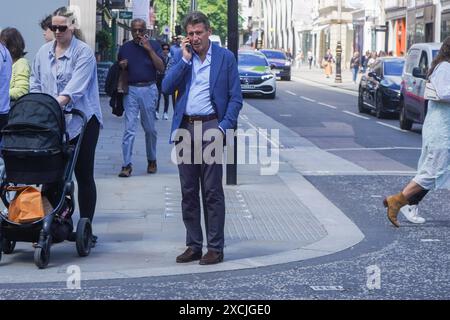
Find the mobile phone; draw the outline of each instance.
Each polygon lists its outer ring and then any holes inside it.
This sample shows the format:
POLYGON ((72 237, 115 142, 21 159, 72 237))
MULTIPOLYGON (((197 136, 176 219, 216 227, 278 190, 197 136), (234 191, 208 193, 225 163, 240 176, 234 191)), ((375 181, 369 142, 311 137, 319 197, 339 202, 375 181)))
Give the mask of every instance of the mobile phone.
MULTIPOLYGON (((144 38, 146 42, 149 38, 149 35, 147 33, 143 35, 145 36, 144 37, 144 38)), ((140 46, 143 46, 145 44, 143 43, 145 42, 141 41, 139 43, 140 46)))

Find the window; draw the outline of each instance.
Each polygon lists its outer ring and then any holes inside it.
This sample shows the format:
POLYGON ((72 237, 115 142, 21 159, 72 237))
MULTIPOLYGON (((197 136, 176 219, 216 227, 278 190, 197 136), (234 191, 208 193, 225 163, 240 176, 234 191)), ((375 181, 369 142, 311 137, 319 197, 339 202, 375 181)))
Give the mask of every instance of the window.
POLYGON ((416 49, 412 49, 408 52, 405 69, 405 73, 410 74, 412 74, 412 70, 416 65, 418 61, 420 53, 420 50, 416 49))
POLYGON ((244 66, 268 66, 268 63, 265 57, 259 55, 247 54, 239 54, 238 60, 239 65, 244 66))
POLYGON ((428 72, 428 66, 429 68, 428 61, 428 57, 426 51, 422 51, 421 57, 419 62, 419 66, 418 66, 420 69, 422 74, 427 74, 428 72))
POLYGON ((287 58, 285 53, 279 51, 275 51, 261 50, 261 51, 267 58, 272 59, 282 59, 286 60, 287 58))
POLYGON ((404 63, 403 61, 389 61, 384 63, 384 75, 387 76, 401 76, 402 74, 404 63))

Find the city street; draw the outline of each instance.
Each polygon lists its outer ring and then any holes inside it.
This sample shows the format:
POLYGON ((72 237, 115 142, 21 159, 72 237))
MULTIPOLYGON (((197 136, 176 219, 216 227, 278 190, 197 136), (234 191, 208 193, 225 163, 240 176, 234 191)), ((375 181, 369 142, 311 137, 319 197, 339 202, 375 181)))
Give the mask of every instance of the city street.
MULTIPOLYGON (((327 209, 328 219, 321 220, 322 213, 290 179, 303 179, 355 225, 347 237, 354 239, 354 244, 321 254, 277 261, 277 255, 272 256, 272 262, 219 270, 200 269, 196 265, 192 271, 121 277, 99 277, 82 281, 80 290, 68 290, 66 281, 24 282, 17 280, 0 284, 0 299, 199 299, 225 300, 382 299, 450 299, 449 248, 450 243, 449 191, 431 191, 420 205, 420 214, 427 219, 425 224, 415 225, 400 216, 401 228, 393 228, 386 218, 385 208, 382 205, 383 196, 398 192, 413 177, 421 148, 421 126, 415 125, 412 132, 399 130, 397 119, 377 119, 374 115, 358 114, 356 88, 331 87, 319 71, 302 73, 302 69, 293 74, 293 81, 278 81, 276 100, 248 96, 241 114, 240 129, 267 126, 266 129, 280 129, 280 171, 277 175, 296 195, 298 199, 320 221, 326 233, 331 233, 328 225, 322 221, 330 220, 333 210, 327 209)), ((122 183, 115 178, 120 165, 119 145, 112 145, 114 141, 120 141, 120 120, 108 115, 105 121, 114 122, 114 128, 107 126, 100 138, 101 148, 97 149, 96 175, 100 180, 110 179, 118 189, 122 183)), ((277 245, 277 241, 245 242, 245 246, 235 239, 228 238, 230 256, 225 248, 225 261, 269 255, 284 250, 277 245)), ((275 178, 266 178, 264 186, 266 190, 250 189, 254 181, 264 181, 245 165, 238 167, 238 189, 278 195, 282 185, 275 178)), ((176 168, 169 167, 167 142, 169 121, 158 121, 161 168, 156 178, 162 184, 157 187, 171 184, 157 177, 160 174, 172 179, 176 187, 176 168)), ((99 252, 105 248, 105 255, 120 245, 107 228, 101 227, 107 213, 115 204, 99 202, 99 252)), ((14 264, 39 278, 39 272, 30 259, 22 257, 17 262, 4 255, 0 268, 12 270, 14 264)), ((183 247, 183 232, 181 217, 173 222, 177 235, 170 238, 179 241, 173 256, 158 258, 173 267, 176 251, 183 247)), ((143 177, 130 177, 125 186, 131 188, 133 181, 139 181, 140 187, 157 189, 149 180, 132 180, 143 177)), ((143 240, 158 248, 158 238, 143 240)), ((103 253, 94 254, 98 267, 103 253)), ((311 224, 298 232, 309 232, 314 226, 311 224)), ((140 238, 124 240, 144 244, 140 238)), ((288 241, 280 241, 278 244, 286 247, 290 246, 288 241)), ((105 115, 110 112, 107 105, 103 108, 105 115)), ((71 264, 77 264, 78 259, 72 257, 71 264)), ((108 256, 108 265, 116 263, 108 256)), ((160 268, 165 268, 161 261, 156 262, 160 268)), ((60 268, 57 264, 49 267, 54 270, 60 268)), ((307 244, 288 249, 294 251, 307 244)), ((64 277, 63 267, 57 273, 64 277)), ((296 209, 305 218, 303 209, 296 209)), ((107 198, 100 194, 99 201, 107 198)), ((142 130, 138 142, 142 143, 142 130)), ((58 263, 63 259, 59 254, 58 263)), ((340 227, 339 223, 336 226, 337 231, 340 227)))

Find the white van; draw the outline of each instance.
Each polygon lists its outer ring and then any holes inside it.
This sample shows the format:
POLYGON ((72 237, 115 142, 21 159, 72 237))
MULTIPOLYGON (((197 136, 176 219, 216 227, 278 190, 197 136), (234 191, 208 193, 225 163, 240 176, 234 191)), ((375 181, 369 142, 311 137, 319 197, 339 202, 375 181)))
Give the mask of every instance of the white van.
POLYGON ((221 36, 215 35, 211 35, 209 38, 211 42, 216 44, 220 47, 222 47, 222 43, 220 37, 221 36))
POLYGON ((418 43, 413 45, 412 45, 407 54, 404 68, 402 76, 401 92, 400 111, 399 119, 400 123, 400 128, 406 130, 411 130, 413 123, 423 123, 427 109, 427 102, 424 98, 425 83, 427 74, 433 60, 438 53, 442 44, 440 43, 418 43))

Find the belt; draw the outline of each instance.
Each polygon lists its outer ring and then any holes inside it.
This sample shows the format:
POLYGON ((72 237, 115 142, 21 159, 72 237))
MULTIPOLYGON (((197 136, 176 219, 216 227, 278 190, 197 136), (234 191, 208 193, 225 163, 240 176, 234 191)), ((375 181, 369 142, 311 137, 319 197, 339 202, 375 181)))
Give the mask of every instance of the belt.
POLYGON ((196 121, 202 121, 204 122, 209 121, 215 119, 217 119, 217 115, 214 113, 215 114, 203 115, 185 115, 183 116, 183 120, 190 123, 194 123, 196 121))
POLYGON ((145 87, 150 86, 156 83, 156 81, 150 81, 148 82, 143 82, 129 83, 129 86, 141 87, 145 87))

